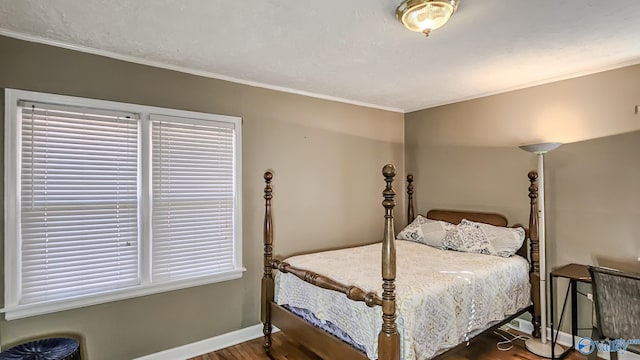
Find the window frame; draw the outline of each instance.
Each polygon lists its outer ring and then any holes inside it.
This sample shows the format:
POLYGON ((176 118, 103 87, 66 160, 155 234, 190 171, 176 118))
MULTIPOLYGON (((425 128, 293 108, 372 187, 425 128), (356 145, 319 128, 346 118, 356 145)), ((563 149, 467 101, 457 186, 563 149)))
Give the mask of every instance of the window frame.
POLYGON ((242 119, 238 117, 180 110, 118 102, 5 88, 5 136, 4 140, 5 210, 4 256, 5 264, 5 296, 4 307, 0 312, 4 312, 6 320, 10 320, 153 294, 241 278, 245 269, 242 262, 242 119), (18 117, 19 101, 25 101, 135 113, 139 115, 138 180, 138 219, 139 231, 138 240, 140 248, 138 262, 139 284, 135 286, 101 293, 66 299, 32 304, 19 304, 21 275, 21 222, 20 180, 21 172, 21 121, 18 117), (222 273, 183 280, 157 283, 152 283, 151 245, 152 171, 151 114, 191 119, 199 121, 213 121, 232 124, 235 131, 234 185, 233 262, 233 269, 222 273))

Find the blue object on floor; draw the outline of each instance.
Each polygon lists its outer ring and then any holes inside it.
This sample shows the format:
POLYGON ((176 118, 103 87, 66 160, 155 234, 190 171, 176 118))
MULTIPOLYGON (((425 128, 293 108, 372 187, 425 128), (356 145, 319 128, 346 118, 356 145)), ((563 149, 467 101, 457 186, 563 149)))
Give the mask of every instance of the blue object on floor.
POLYGON ((21 344, 13 347, 0 353, 0 360, 80 360, 80 346, 77 340, 69 338, 46 338, 21 344))

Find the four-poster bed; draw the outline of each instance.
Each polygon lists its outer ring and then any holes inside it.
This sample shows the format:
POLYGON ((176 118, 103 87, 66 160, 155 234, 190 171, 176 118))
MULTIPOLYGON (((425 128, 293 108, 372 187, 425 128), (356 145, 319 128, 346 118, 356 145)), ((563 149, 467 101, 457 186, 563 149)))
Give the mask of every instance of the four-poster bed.
MULTIPOLYGON (((492 256, 486 255, 455 253, 447 250, 434 250, 425 245, 401 241, 396 243, 393 222, 393 210, 395 206, 395 194, 392 185, 396 169, 391 165, 386 165, 382 172, 386 185, 383 194, 382 204, 385 210, 384 237, 382 243, 382 263, 377 273, 377 285, 373 285, 369 280, 361 278, 356 282, 364 286, 357 286, 351 281, 336 281, 335 279, 355 279, 355 277, 342 276, 341 266, 361 269, 370 268, 370 264, 376 262, 370 255, 375 245, 376 259, 380 258, 379 244, 361 247, 356 257, 364 260, 354 260, 340 250, 309 255, 289 259, 285 262, 273 259, 273 226, 271 214, 272 189, 271 184, 273 177, 271 172, 265 172, 264 269, 262 284, 262 316, 265 351, 270 349, 272 326, 276 326, 288 335, 321 357, 329 359, 365 359, 376 355, 379 360, 400 360, 402 347, 407 355, 415 347, 408 344, 415 339, 401 339, 401 333, 420 333, 416 330, 436 326, 413 321, 406 304, 414 300, 413 293, 406 291, 407 287, 425 288, 428 293, 433 291, 418 272, 421 282, 410 286, 406 284, 408 280, 400 276, 397 290, 396 285, 397 269, 406 273, 416 272, 406 268, 404 262, 415 262, 421 247, 430 252, 445 251, 432 256, 458 256, 462 264, 451 269, 464 269, 465 264, 478 263, 483 269, 492 256), (370 348, 366 350, 352 339, 317 327, 333 323, 318 320, 313 313, 309 315, 290 305, 301 298, 297 290, 287 294, 285 286, 296 282, 313 289, 321 288, 319 295, 301 295, 313 297, 316 302, 326 296, 325 301, 343 300, 348 303, 339 305, 352 326, 345 326, 344 322, 333 320, 345 327, 360 327, 370 329, 371 325, 356 315, 351 315, 350 307, 360 311, 369 307, 368 319, 373 315, 383 317, 377 338, 377 355, 370 348), (288 263, 313 264, 314 255, 321 265, 297 267, 288 263), (277 294, 283 299, 290 299, 291 303, 278 303, 277 294), (279 272, 279 282, 275 281, 275 269, 279 272), (380 271, 382 276, 382 287, 378 286, 380 271), (396 262, 397 250, 402 257, 396 262), (398 298, 401 302, 396 301, 397 294, 405 297, 398 298), (349 264, 339 264, 345 260, 349 264), (315 321, 317 326, 308 323, 315 321)), ((504 290, 520 299, 515 303, 491 310, 500 313, 500 317, 489 323, 476 324, 477 329, 470 331, 475 313, 482 313, 482 308, 475 309, 475 297, 470 303, 471 314, 469 318, 465 318, 464 306, 457 304, 456 308, 463 321, 469 321, 469 332, 465 331, 464 339, 495 328, 528 311, 532 313, 535 327, 539 323, 538 268, 537 219, 537 174, 532 171, 529 175, 530 218, 529 223, 530 256, 531 266, 521 259, 491 260, 500 263, 500 281, 491 278, 492 274, 480 276, 482 272, 456 271, 456 276, 446 278, 449 283, 459 282, 471 298, 476 296, 477 287, 482 288, 483 280, 492 286, 499 282, 514 282, 518 290, 524 287, 517 281, 531 283, 531 292, 526 294, 527 298, 517 295, 525 292, 511 289, 504 290), (501 266, 509 261, 525 263, 525 279, 516 281, 507 280, 512 264, 501 266), (472 274, 460 277, 461 273, 472 274)), ((464 219, 503 227, 507 227, 507 219, 500 214, 442 210, 432 210, 426 214, 429 219, 445 221, 456 224, 464 219)), ((408 223, 414 220, 413 189, 413 176, 409 175, 407 179, 408 209, 408 223)), ((451 348, 449 343, 445 349, 430 349, 429 358, 451 348)), ((526 240, 517 254, 527 257, 526 240)), ((485 292, 479 302, 483 307, 489 302, 485 292)), ((434 260, 422 259, 427 263, 441 264, 434 260)), ((460 289, 448 290, 460 296, 460 289)), ((435 300, 447 295, 437 294, 435 300)), ((539 329, 535 328, 534 335, 539 335, 539 329)), ((323 314, 326 309, 317 311, 323 314)), ((411 357, 417 357, 412 351, 411 357)))

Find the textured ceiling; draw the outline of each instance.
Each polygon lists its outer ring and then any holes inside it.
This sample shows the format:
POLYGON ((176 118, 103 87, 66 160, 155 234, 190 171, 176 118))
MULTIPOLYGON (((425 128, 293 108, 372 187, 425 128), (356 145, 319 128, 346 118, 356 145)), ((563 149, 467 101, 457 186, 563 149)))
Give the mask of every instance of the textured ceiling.
POLYGON ((390 109, 409 111, 486 95, 640 62, 640 0, 462 0, 458 11, 446 26, 432 33, 429 38, 406 30, 396 21, 394 11, 400 0, 291 0, 192 0, 186 1, 164 0, 0 0, 0 34, 59 44, 98 53, 181 69, 215 77, 390 109))

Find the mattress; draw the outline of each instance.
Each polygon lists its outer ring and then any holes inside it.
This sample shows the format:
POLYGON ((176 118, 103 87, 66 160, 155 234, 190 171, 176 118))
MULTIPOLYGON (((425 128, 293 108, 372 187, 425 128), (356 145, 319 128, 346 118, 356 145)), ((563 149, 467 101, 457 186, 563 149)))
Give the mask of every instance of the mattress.
MULTIPOLYGON (((499 321, 530 305, 529 265, 526 259, 516 256, 508 258, 438 249, 410 241, 396 240, 397 264, 396 289, 398 330, 401 338, 401 358, 406 360, 429 359, 463 342, 499 321)), ((278 304, 310 311, 321 323, 331 323, 364 349, 369 359, 377 359, 377 337, 382 325, 380 306, 369 308, 364 303, 348 300, 344 294, 320 288, 307 283, 292 275, 276 272, 274 300, 278 304)), ((286 262, 296 267, 319 273, 346 285, 355 285, 366 291, 373 291, 381 296, 381 244, 375 244, 360 247, 316 253, 288 258, 286 262)))

